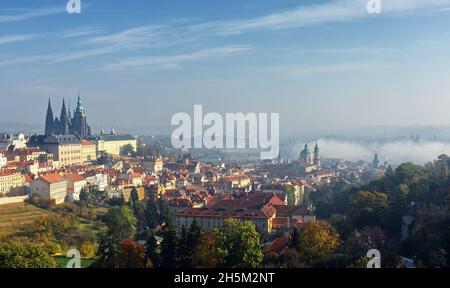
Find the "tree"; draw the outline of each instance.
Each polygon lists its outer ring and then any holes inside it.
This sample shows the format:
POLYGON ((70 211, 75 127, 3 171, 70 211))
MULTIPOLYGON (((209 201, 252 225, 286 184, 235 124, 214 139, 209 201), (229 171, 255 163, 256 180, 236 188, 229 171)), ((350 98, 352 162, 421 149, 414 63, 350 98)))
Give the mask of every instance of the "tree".
POLYGON ((97 254, 98 258, 97 263, 93 266, 103 268, 119 268, 118 256, 119 258, 119 245, 111 235, 104 234, 101 238, 97 254))
POLYGON ((129 144, 125 145, 120 148, 120 155, 123 156, 135 156, 136 153, 135 152, 133 145, 129 144))
POLYGON ((179 264, 180 268, 188 268, 190 264, 189 246, 188 231, 187 231, 185 226, 182 226, 182 227, 177 247, 177 257, 179 264))
POLYGON ((302 256, 302 258, 306 263, 310 264, 314 261, 318 261, 322 260, 327 257, 338 247, 339 243, 339 237, 331 228, 328 224, 321 222, 314 222, 306 224, 299 232, 298 239, 298 249, 302 256))
POLYGON ((177 234, 175 229, 172 225, 168 225, 163 228, 162 232, 162 236, 163 240, 161 244, 161 267, 166 268, 176 268, 177 264, 176 258, 177 254, 177 234))
POLYGON ((219 266, 223 262, 223 258, 218 249, 217 248, 217 238, 215 233, 211 231, 205 230, 201 232, 198 244, 194 250, 192 257, 192 261, 193 267, 204 268, 215 268, 219 266))
POLYGON ((139 202, 139 198, 138 193, 136 188, 134 188, 131 190, 130 197, 130 206, 133 210, 135 206, 135 204, 139 202))
POLYGON ((82 257, 90 259, 95 257, 95 245, 92 244, 92 243, 85 241, 81 243, 80 248, 79 246, 80 253, 82 257))
POLYGON ((145 246, 145 259, 147 263, 147 266, 150 266, 155 268, 160 266, 160 256, 157 250, 158 249, 157 245, 157 241, 155 238, 154 234, 151 232, 149 232, 145 246))
POLYGON ((214 230, 216 234, 218 249, 224 260, 223 266, 228 267, 240 267, 257 268, 262 261, 264 256, 260 245, 260 235, 256 230, 254 224, 249 221, 242 221, 234 219, 226 219, 222 228, 214 230))
POLYGON ((134 242, 133 240, 128 239, 121 242, 118 258, 118 266, 121 268, 146 268, 145 258, 144 247, 134 242))
POLYGON ((136 218, 130 208, 126 206, 120 207, 112 207, 106 215, 106 221, 108 228, 108 234, 116 240, 116 243, 126 239, 133 239, 135 235, 137 222, 136 218))
POLYGON ((386 227, 387 224, 385 221, 390 219, 382 219, 385 217, 389 207, 389 202, 386 193, 361 191, 355 195, 350 198, 350 209, 349 213, 354 224, 358 227, 362 227, 367 225, 372 226, 381 225, 379 226, 386 227))
POLYGON ((178 246, 178 257, 179 263, 181 268, 191 268, 193 264, 192 262, 192 258, 194 251, 199 243, 199 239, 201 234, 201 229, 197 222, 193 221, 188 231, 183 225, 178 246))
POLYGON ((145 211, 147 224, 148 225, 150 229, 155 229, 158 224, 159 221, 158 208, 154 199, 150 198, 147 202, 145 211))
POLYGON ((284 191, 286 195, 287 199, 288 205, 294 205, 296 204, 295 189, 295 188, 291 186, 287 186, 284 191))
POLYGON ((158 202, 159 214, 159 219, 160 223, 164 223, 167 225, 172 225, 173 220, 173 216, 169 206, 162 198, 159 198, 158 202))
POLYGON ((9 242, 5 242, 1 241, 0 244, 0 268, 53 268, 57 266, 54 260, 45 250, 42 246, 36 244, 30 243, 9 242))

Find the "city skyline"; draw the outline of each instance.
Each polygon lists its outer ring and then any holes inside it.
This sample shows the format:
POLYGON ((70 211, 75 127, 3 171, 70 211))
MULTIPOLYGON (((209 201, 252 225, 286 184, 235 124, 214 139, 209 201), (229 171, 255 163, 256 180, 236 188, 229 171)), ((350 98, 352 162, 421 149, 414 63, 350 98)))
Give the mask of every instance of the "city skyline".
POLYGON ((284 1, 277 3, 270 1, 232 1, 225 4, 217 1, 201 1, 187 4, 176 0, 166 4, 137 0, 133 5, 95 1, 82 1, 82 14, 67 14, 62 1, 42 1, 39 5, 16 1, 2 1, 0 9, 0 83, 4 88, 0 93, 4 107, 23 107, 23 113, 13 113, 14 109, 7 109, 0 115, 0 123, 35 123, 41 116, 42 106, 50 97, 57 107, 62 99, 75 98, 79 88, 86 107, 95 107, 96 113, 89 118, 95 127, 125 126, 155 127, 157 131, 170 126, 170 118, 174 113, 191 111, 194 104, 201 104, 210 112, 280 112, 281 135, 312 131, 335 130, 365 126, 390 125, 449 125, 450 117, 445 111, 450 103, 449 90, 450 60, 445 51, 449 49, 448 31, 440 28, 449 24, 449 0, 384 1, 382 14, 370 15, 365 9, 367 1, 345 0, 341 1, 284 1))

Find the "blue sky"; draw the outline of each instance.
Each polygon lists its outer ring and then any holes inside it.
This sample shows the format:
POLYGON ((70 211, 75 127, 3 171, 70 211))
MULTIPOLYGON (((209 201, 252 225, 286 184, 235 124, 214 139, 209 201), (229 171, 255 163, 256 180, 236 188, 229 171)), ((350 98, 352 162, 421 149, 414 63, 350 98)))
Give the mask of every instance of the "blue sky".
POLYGON ((283 136, 313 130, 329 130, 371 125, 433 125, 450 124, 450 6, 450 0, 382 0, 382 14, 369 15, 365 7, 368 0, 311 1, 303 0, 258 0, 224 1, 208 0, 180 1, 171 0, 159 1, 138 0, 132 1, 81 0, 83 13, 70 15, 65 12, 66 0, 29 1, 21 0, 1 0, 0 5, 0 90, 1 105, 0 123, 43 123, 47 98, 51 98, 57 111, 63 98, 74 103, 79 88, 91 122, 94 127, 129 126, 149 127, 157 132, 170 124, 170 117, 177 112, 192 112, 194 104, 202 104, 207 112, 279 112, 283 136))

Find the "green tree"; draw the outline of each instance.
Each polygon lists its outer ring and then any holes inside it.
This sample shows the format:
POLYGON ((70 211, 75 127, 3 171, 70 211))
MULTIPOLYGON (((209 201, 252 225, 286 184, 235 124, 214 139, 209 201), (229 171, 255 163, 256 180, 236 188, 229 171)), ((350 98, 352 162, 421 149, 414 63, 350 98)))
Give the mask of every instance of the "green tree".
POLYGON ((45 251, 44 247, 36 244, 30 243, 8 242, 0 242, 0 268, 54 268, 56 264, 53 258, 45 251))
POLYGON ((296 200, 295 193, 295 188, 291 186, 287 186, 284 191, 286 195, 287 199, 288 205, 295 205, 296 200))
POLYGON ((112 207, 106 215, 106 221, 108 228, 108 234, 116 240, 116 243, 126 239, 133 239, 135 235, 136 231, 137 222, 136 218, 130 208, 126 206, 120 207, 112 207))
POLYGON ((263 253, 260 244, 260 235, 256 230, 254 224, 249 221, 241 221, 234 219, 226 219, 221 229, 216 229, 215 232, 217 240, 217 247, 224 260, 223 266, 228 267, 243 267, 254 268, 259 267, 263 259, 263 253))
POLYGON ((164 223, 169 226, 173 224, 173 215, 168 204, 161 198, 159 198, 158 201, 159 215, 159 219, 160 223, 164 223))
POLYGON ((135 204, 139 202, 139 199, 138 192, 136 188, 133 188, 130 193, 130 202, 129 200, 130 206, 133 210, 135 206, 135 204))
POLYGON ((160 256, 158 252, 157 240, 156 240, 154 235, 151 231, 150 233, 149 231, 145 246, 145 259, 146 261, 148 266, 151 266, 155 268, 160 266, 160 256))
POLYGON ((159 219, 158 208, 155 200, 151 198, 147 201, 145 213, 147 225, 151 229, 155 229, 156 227, 159 223, 159 219))
POLYGON ((97 257, 98 257, 97 261, 94 266, 101 268, 119 268, 119 254, 120 248, 118 242, 110 235, 105 234, 101 238, 97 252, 97 257))
POLYGON ((120 155, 123 156, 130 156, 134 157, 136 154, 133 145, 129 144, 125 145, 120 148, 120 155))
POLYGON ((349 213, 353 222, 358 227, 362 227, 367 225, 372 226, 380 225, 385 228, 389 219, 384 218, 387 214, 389 207, 389 202, 386 193, 361 191, 355 195, 350 198, 350 209, 349 213))
POLYGON ((161 244, 161 267, 166 268, 177 268, 177 258, 176 260, 177 252, 177 233, 174 227, 169 225, 165 225, 162 231, 162 236, 163 240, 161 244))

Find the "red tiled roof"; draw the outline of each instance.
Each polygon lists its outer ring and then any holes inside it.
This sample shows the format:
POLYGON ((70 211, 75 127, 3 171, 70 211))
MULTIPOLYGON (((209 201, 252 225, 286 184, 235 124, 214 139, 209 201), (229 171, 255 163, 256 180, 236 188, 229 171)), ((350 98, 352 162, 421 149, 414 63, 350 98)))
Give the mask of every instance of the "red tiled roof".
POLYGON ((27 174, 24 174, 25 182, 27 183, 31 183, 32 182, 32 178, 27 174))
POLYGON ((266 249, 266 253, 280 253, 289 243, 290 239, 288 238, 276 238, 275 240, 271 242, 271 243, 266 249))
POLYGON ((4 170, 0 171, 0 177, 3 176, 10 176, 16 174, 20 174, 20 172, 18 170, 14 169, 7 169, 9 170, 4 170))
POLYGON ((93 142, 84 140, 84 141, 81 142, 81 145, 86 146, 95 145, 93 142))
POLYGON ((39 178, 50 184, 61 182, 63 182, 66 180, 63 177, 57 174, 51 174, 47 175, 44 175, 39 178))
POLYGON ((81 176, 80 174, 74 173, 67 173, 69 174, 65 174, 65 178, 69 178, 68 179, 74 182, 77 182, 85 180, 85 177, 81 176))

